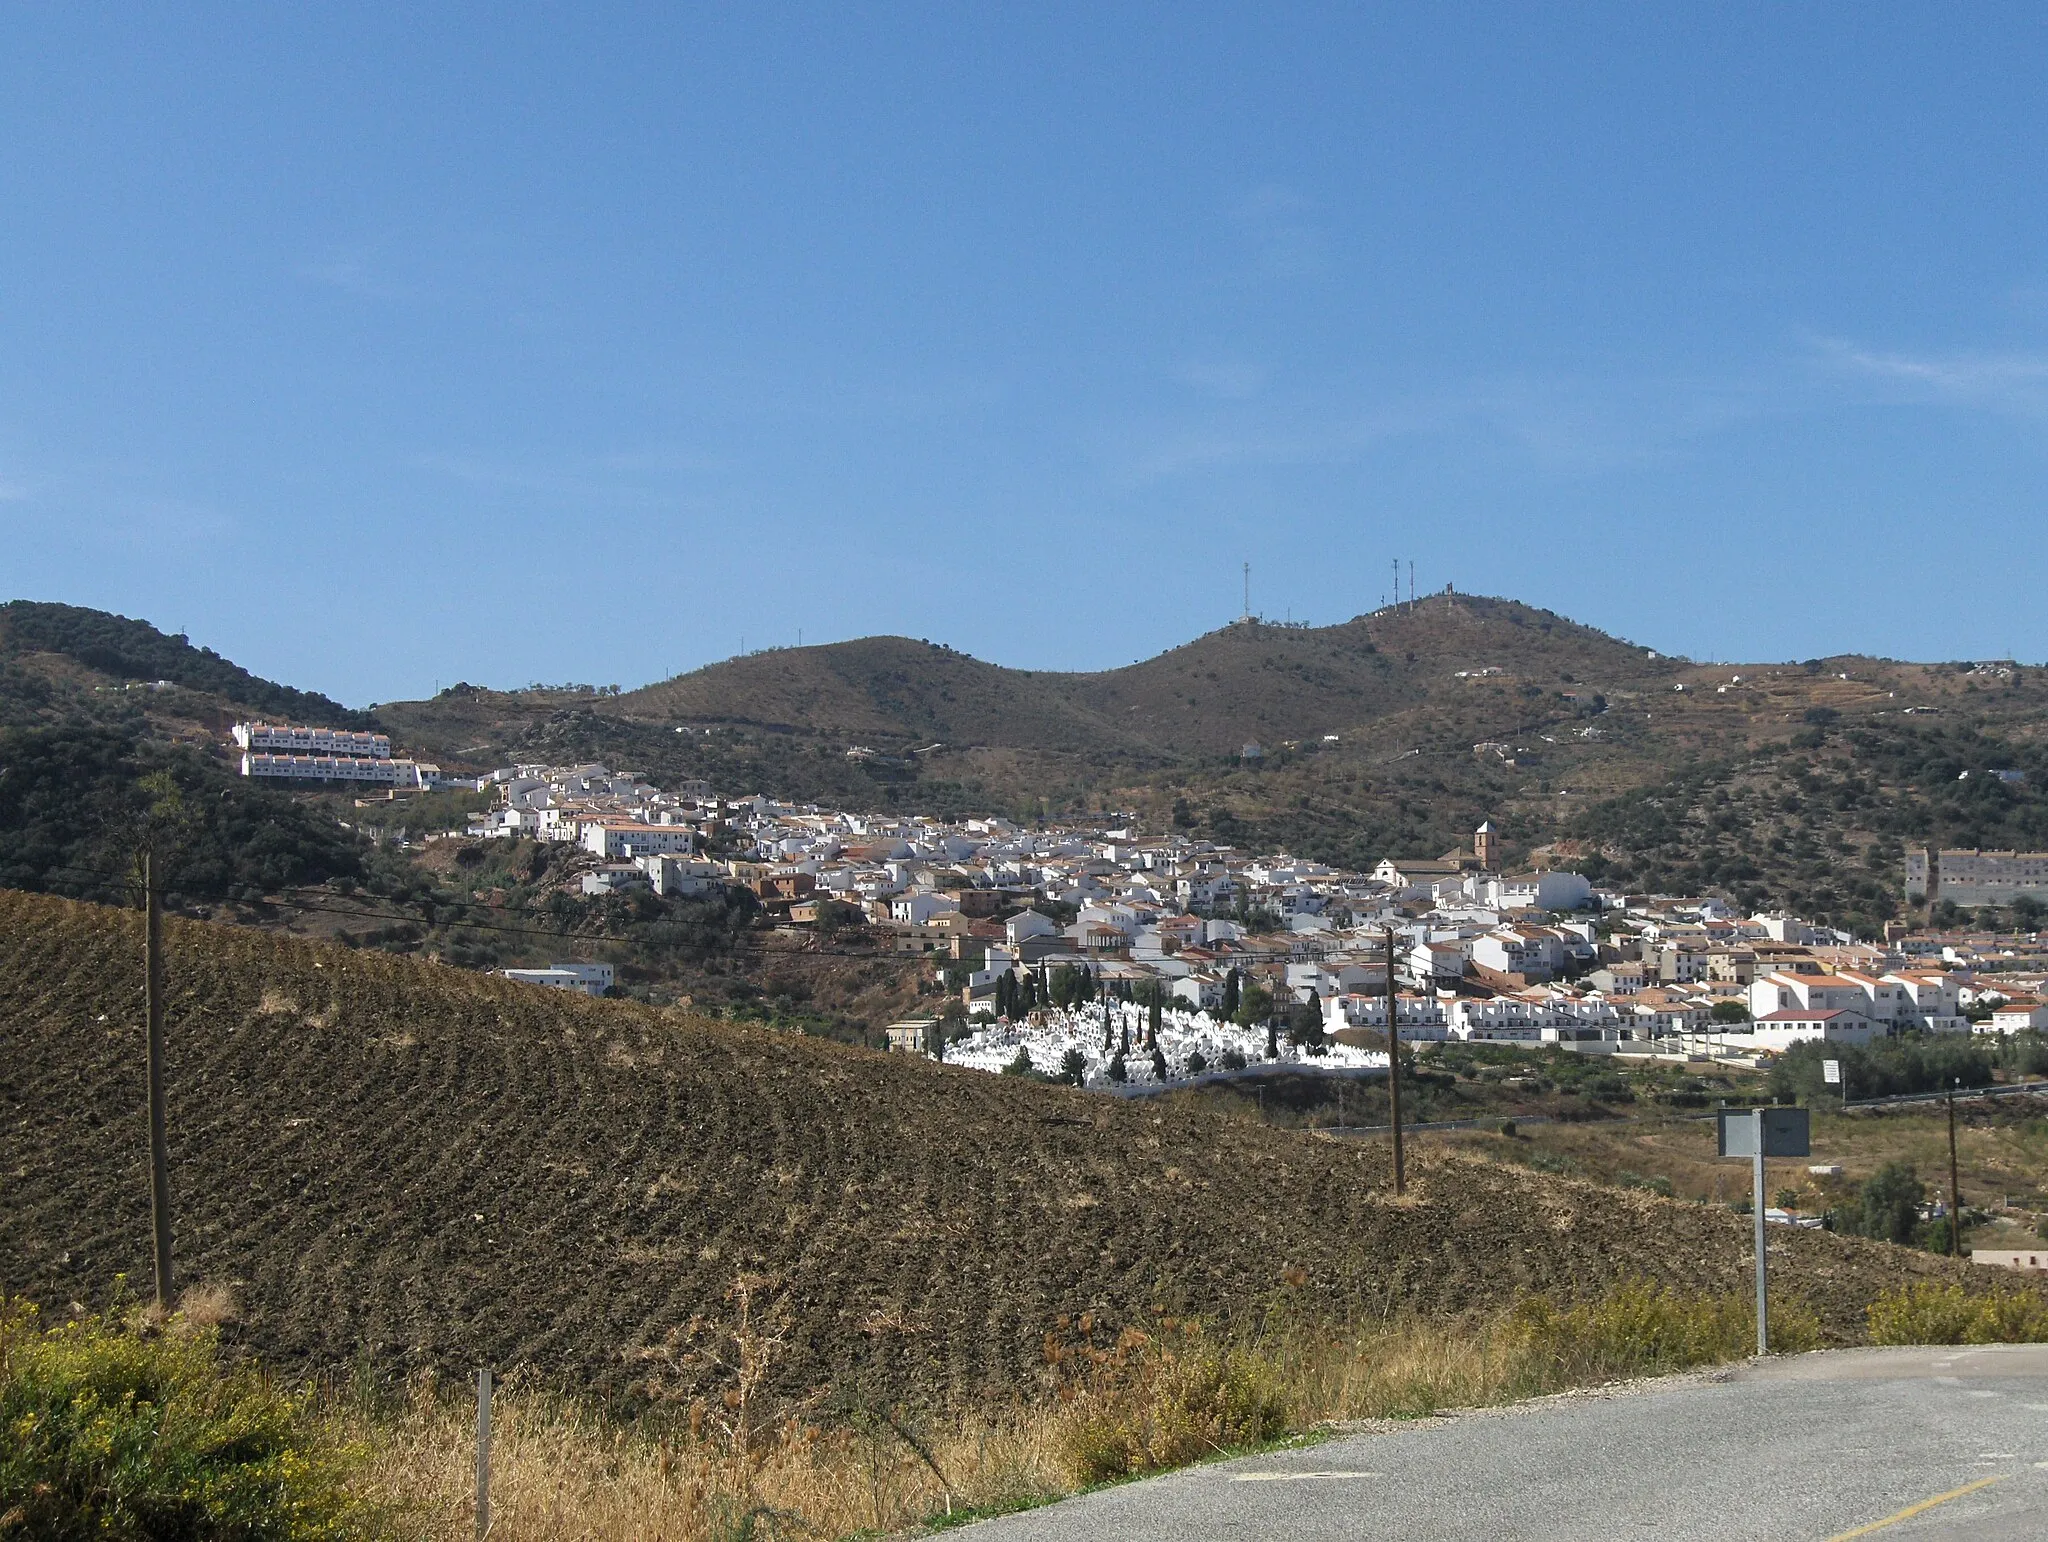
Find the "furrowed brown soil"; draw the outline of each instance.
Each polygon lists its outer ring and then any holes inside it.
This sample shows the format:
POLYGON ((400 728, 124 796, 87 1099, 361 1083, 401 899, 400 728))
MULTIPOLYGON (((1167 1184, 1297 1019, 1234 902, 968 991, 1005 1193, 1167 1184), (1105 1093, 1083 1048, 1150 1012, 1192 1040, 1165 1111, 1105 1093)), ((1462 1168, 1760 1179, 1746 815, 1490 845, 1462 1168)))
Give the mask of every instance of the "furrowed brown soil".
MULTIPOLYGON (((183 1279, 237 1283, 247 1344, 289 1368, 462 1369, 484 1362, 623 1398, 696 1396, 728 1379, 736 1276, 756 1276, 754 1319, 775 1337, 774 1388, 789 1396, 829 1387, 933 1403, 1009 1398, 1039 1384, 1048 1334, 1106 1336, 1164 1313, 1244 1322, 1274 1304, 1330 1321, 1497 1308, 1525 1289, 1578 1298, 1639 1275, 1692 1291, 1739 1290, 1747 1276, 1747 1224, 1726 1212, 1450 1156, 1418 1157, 1408 1202, 1389 1200, 1384 1151, 804 1039, 563 995, 423 963, 208 924, 170 921, 169 1121, 183 1279)), ((116 1272, 148 1278, 139 918, 47 898, 0 892, 0 1286, 55 1307, 104 1301, 116 1272)), ((1833 1332, 1852 1337, 1878 1289, 1952 1266, 1878 1244, 1788 1233, 1777 1279, 1802 1291, 1833 1332)))

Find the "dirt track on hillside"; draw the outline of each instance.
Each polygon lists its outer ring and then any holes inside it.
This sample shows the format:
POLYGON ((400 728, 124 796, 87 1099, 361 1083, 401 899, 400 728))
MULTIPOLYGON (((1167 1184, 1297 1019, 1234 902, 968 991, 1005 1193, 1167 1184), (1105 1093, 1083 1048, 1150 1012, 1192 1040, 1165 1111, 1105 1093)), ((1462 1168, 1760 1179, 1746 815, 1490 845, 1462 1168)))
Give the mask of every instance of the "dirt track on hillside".
MULTIPOLYGON (((1418 1159, 1409 1202, 1390 1201, 1384 1152, 806 1040, 564 996, 428 964, 195 923, 170 922, 169 1100, 181 1277, 236 1283, 249 1345, 286 1367, 464 1370, 483 1361, 614 1396, 693 1397, 726 1378, 715 1357, 736 1277, 760 1276, 756 1311, 780 1338, 774 1381, 785 1394, 852 1385, 933 1403, 1017 1394, 1039 1384, 1044 1336, 1088 1312, 1097 1335, 1165 1313, 1243 1319, 1284 1298, 1295 1312, 1366 1318, 1500 1306, 1522 1289, 1581 1296, 1637 1274, 1694 1290, 1744 1288, 1748 1223, 1723 1211, 1450 1158, 1418 1159)), ((118 1270, 138 1286, 149 1277, 138 918, 88 906, 0 892, 0 1287, 60 1307, 104 1302, 118 1270)), ((1846 1338, 1877 1288, 1949 1265, 1876 1244, 1797 1233, 1777 1274, 1846 1338)))

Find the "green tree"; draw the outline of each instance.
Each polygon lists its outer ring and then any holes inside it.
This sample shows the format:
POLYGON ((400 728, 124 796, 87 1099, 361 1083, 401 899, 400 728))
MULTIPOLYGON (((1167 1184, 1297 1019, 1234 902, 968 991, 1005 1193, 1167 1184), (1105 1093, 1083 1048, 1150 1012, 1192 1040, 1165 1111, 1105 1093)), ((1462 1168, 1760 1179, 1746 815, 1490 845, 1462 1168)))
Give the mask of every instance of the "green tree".
POLYGON ((1087 1059, 1084 1053, 1076 1048, 1066 1050, 1062 1058, 1058 1080, 1080 1087, 1085 1085, 1087 1059))
POLYGON ((1234 967, 1228 971, 1225 980, 1220 1010, 1221 1017, 1227 1020, 1236 1018, 1240 1004, 1241 982, 1239 970, 1234 967))
POLYGON ((1264 1021, 1273 1014, 1274 1005, 1272 993, 1268 988, 1257 982, 1253 982, 1244 988, 1232 1019, 1242 1027, 1264 1021))
POLYGON ((1128 1073, 1123 1052, 1119 1050, 1110 1060, 1106 1069, 1106 1074, 1111 1083, 1122 1084, 1128 1080, 1128 1073))
POLYGON ((1002 1075, 1029 1077, 1034 1074, 1034 1067, 1027 1050, 1020 1045, 1013 1060, 1003 1068, 1002 1075))
POLYGON ((1287 1029, 1291 1042, 1304 1044, 1312 1048, 1320 1047, 1324 1041, 1324 1022, 1322 1014, 1314 1004, 1297 1002, 1289 1007, 1287 1013, 1287 1029))
POLYGON ((1712 1021, 1724 1024, 1734 1024, 1750 1021, 1750 1012, 1745 1003, 1737 999, 1727 998, 1715 1002, 1710 1013, 1712 1021))
POLYGON ((1912 1163, 1893 1161, 1885 1164, 1862 1188, 1855 1230, 1862 1235, 1909 1246, 1914 1240, 1920 1225, 1919 1210, 1926 1198, 1926 1189, 1912 1163))

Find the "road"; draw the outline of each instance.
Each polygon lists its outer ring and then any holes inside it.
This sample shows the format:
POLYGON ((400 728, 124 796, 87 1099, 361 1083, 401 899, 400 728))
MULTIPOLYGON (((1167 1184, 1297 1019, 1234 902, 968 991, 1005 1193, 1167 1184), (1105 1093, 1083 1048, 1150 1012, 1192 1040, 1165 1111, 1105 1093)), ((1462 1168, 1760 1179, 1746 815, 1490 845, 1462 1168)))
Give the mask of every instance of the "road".
POLYGON ((1977 1348, 1838 1350, 1446 1418, 1336 1439, 1310 1448, 1222 1462, 1108 1489, 965 1528, 975 1542, 1224 1542, 1402 1539, 1406 1542, 1587 1542, 1605 1538, 1656 1538, 1658 1542, 1849 1542, 1924 1542, 1936 1538, 1996 1542, 2048 1540, 2048 1344, 1977 1348))

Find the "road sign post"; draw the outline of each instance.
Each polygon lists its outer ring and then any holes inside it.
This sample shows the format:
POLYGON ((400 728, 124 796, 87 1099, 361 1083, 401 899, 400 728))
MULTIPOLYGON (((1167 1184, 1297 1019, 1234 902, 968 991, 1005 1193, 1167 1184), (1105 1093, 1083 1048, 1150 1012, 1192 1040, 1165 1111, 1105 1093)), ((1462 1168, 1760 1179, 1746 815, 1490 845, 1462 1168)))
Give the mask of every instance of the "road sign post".
POLYGON ((1719 1110, 1719 1154, 1723 1157, 1748 1157, 1752 1158, 1757 1355, 1768 1354, 1768 1315, 1766 1217, 1766 1157, 1810 1156, 1810 1118, 1806 1109, 1781 1107, 1759 1107, 1752 1110, 1719 1110))

